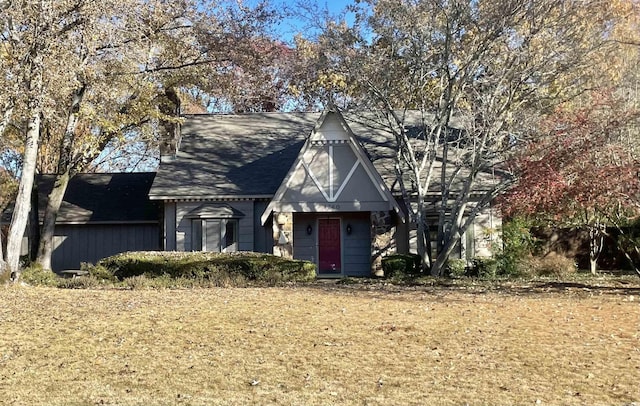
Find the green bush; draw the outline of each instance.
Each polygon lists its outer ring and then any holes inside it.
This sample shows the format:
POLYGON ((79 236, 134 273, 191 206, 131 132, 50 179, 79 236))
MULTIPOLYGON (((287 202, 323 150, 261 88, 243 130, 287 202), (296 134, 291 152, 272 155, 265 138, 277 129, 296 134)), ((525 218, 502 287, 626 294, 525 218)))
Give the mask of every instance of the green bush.
POLYGON ((473 259, 473 274, 480 278, 493 278, 497 276, 498 272, 498 262, 495 258, 485 257, 477 257, 473 259))
POLYGON ((51 270, 45 270, 40 266, 34 263, 22 271, 20 276, 20 280, 30 285, 43 286, 48 286, 53 287, 57 286, 61 278, 51 270))
MULTIPOLYGON (((106 258, 98 262, 97 267, 102 267, 119 280, 142 276, 146 279, 161 278, 163 286, 169 284, 169 280, 195 280, 200 281, 199 285, 226 286, 236 286, 255 283, 266 284, 275 284, 285 282, 304 282, 314 280, 316 275, 315 264, 305 261, 293 260, 262 253, 244 252, 228 253, 184 252, 129 252, 106 258)), ((134 283, 138 285, 148 283, 141 280, 134 283)), ((96 273, 104 273, 101 269, 96 273)))
POLYGON ((88 276, 98 281, 105 282, 115 282, 118 280, 105 266, 99 265, 94 265, 86 263, 81 263, 80 270, 88 272, 88 276))
POLYGON ((393 254, 382 259, 382 266, 385 276, 389 277, 396 276, 412 276, 420 274, 421 270, 420 263, 421 265, 421 257, 417 254, 393 254))
POLYGON ((451 277, 464 277, 467 273, 467 264, 465 259, 448 259, 446 267, 447 274, 451 277))
POLYGON ((503 249, 496 253, 496 258, 498 261, 498 273, 502 275, 513 276, 522 276, 528 274, 527 263, 528 259, 535 250, 537 242, 530 232, 531 228, 531 222, 521 218, 517 217, 504 222, 502 228, 503 249))
POLYGON ((97 279, 89 275, 90 276, 82 276, 71 278, 61 278, 58 282, 57 287, 67 289, 88 289, 98 287, 105 284, 103 283, 106 281, 97 279))

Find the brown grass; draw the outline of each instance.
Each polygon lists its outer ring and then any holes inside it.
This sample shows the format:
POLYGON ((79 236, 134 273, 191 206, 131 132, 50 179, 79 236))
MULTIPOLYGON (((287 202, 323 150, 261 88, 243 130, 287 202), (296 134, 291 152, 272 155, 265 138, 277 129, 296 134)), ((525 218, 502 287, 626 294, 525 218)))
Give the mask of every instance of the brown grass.
POLYGON ((640 288, 634 284, 614 288, 547 284, 494 289, 462 287, 433 287, 399 288, 383 285, 339 286, 325 283, 306 287, 269 288, 168 290, 67 290, 13 286, 0 288, 0 403, 23 405, 115 404, 120 405, 176 404, 195 405, 220 404, 365 405, 390 404, 486 404, 621 405, 640 401, 640 288))

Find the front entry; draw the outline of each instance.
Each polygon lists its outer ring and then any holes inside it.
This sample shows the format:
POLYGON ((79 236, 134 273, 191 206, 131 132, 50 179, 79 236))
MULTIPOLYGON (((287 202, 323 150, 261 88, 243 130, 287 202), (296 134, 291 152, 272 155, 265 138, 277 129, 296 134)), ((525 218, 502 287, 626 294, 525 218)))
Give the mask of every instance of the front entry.
POLYGON ((319 265, 318 274, 341 274, 341 234, 340 219, 318 219, 318 247, 319 265))

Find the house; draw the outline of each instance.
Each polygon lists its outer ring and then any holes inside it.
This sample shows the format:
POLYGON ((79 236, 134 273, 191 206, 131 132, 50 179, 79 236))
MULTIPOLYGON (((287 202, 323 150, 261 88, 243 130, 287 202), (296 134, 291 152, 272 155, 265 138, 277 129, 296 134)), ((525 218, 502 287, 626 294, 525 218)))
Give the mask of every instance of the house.
MULTIPOLYGON (((379 269, 381 257, 391 253, 411 251, 412 226, 407 221, 394 170, 395 151, 391 137, 368 121, 334 111, 319 113, 256 113, 236 115, 189 115, 174 139, 166 142, 158 172, 149 194, 150 200, 163 202, 163 249, 182 251, 258 251, 315 262, 319 276, 367 276, 379 269)), ((472 256, 486 252, 486 233, 479 232, 464 238, 457 255, 472 256)), ((495 227, 498 220, 491 210, 478 217, 478 231, 495 227)))
MULTIPOLYGON (((91 262, 117 252, 134 250, 213 251, 217 252, 250 251, 262 252, 315 262, 320 277, 367 276, 379 271, 381 258, 388 254, 415 251, 415 227, 409 221, 396 178, 393 138, 380 126, 360 115, 326 111, 322 113, 252 113, 233 115, 191 115, 162 143, 160 164, 156 174, 83 174, 73 178, 66 193, 57 228, 53 264, 54 270, 78 268, 80 261, 91 262)), ((499 226, 499 219, 491 209, 480 215, 459 246, 456 255, 469 258, 479 255, 489 255, 487 231, 499 226)), ((430 204, 439 204, 439 185, 434 181, 430 204)))

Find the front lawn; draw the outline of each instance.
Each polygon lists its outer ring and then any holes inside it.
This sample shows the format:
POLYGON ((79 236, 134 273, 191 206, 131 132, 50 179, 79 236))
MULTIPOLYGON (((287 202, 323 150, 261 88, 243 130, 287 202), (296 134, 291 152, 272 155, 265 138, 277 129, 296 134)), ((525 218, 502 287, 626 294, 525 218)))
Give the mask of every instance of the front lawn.
POLYGON ((499 287, 466 285, 401 287, 384 284, 336 284, 334 280, 297 287, 151 290, 74 290, 21 286, 0 286, 0 398, 4 404, 88 405, 101 404, 135 405, 284 404, 309 405, 487 404, 622 405, 640 401, 640 286, 636 281, 597 287, 584 284, 524 284, 499 287))

